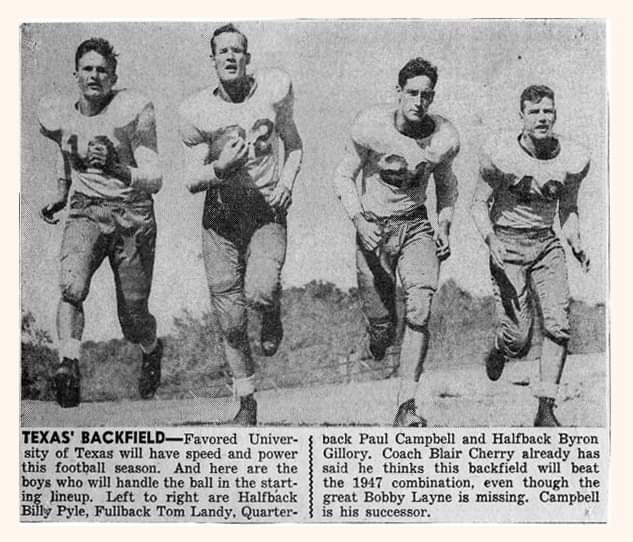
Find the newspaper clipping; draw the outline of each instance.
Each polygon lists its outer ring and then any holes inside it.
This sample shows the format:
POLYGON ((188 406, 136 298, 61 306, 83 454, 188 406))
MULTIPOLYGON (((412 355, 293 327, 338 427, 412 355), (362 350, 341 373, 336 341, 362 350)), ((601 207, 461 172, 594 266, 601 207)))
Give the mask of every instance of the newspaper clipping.
POLYGON ((205 23, 25 23, 21 28, 22 84, 20 514, 22 522, 387 523, 606 523, 609 461, 608 256, 608 155, 605 21, 571 20, 390 20, 212 21, 205 23))

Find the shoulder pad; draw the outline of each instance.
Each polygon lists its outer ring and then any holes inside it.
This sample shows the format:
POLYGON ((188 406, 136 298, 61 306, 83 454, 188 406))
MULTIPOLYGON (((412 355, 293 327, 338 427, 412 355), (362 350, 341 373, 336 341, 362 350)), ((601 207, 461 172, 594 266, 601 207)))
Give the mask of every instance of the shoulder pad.
POLYGON ((208 87, 199 91, 185 99, 178 108, 178 112, 181 118, 185 119, 193 123, 198 117, 201 110, 205 107, 207 107, 213 97, 213 92, 212 88, 208 87))
POLYGON ((122 89, 117 92, 110 105, 110 109, 120 120, 121 125, 126 124, 139 115, 139 113, 149 105, 151 105, 151 101, 147 98, 139 93, 126 89, 122 89))
POLYGON ((359 144, 365 146, 370 146, 371 142, 375 140, 376 136, 384 136, 384 127, 387 123, 390 113, 393 112, 393 106, 387 105, 377 105, 364 110, 359 113, 353 123, 351 132, 353 140, 359 144))
POLYGON ((590 161, 590 153, 584 146, 569 138, 562 136, 558 136, 560 141, 562 158, 564 161, 565 169, 572 174, 577 174, 583 171, 590 161))
POLYGON ((436 122, 437 130, 433 137, 433 145, 441 155, 454 155, 459 152, 460 144, 459 135, 456 129, 452 123, 444 117, 437 115, 431 115, 432 119, 436 122))
POLYGON ((279 69, 273 68, 259 71, 254 74, 258 84, 270 97, 272 103, 275 104, 283 101, 290 94, 292 86, 291 80, 288 74, 279 69))
POLYGON ((37 113, 38 119, 42 127, 49 132, 54 132, 61 129, 68 114, 68 108, 73 106, 68 99, 58 95, 52 95, 44 98, 39 102, 37 113))

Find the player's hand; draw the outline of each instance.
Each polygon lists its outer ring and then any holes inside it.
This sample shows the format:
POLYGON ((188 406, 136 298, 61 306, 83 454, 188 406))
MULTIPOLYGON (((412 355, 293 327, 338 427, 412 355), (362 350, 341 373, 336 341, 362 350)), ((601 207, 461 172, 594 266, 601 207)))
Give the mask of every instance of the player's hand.
POLYGON ((504 246, 494 233, 490 233, 486 239, 486 243, 489 249, 491 259, 494 265, 502 270, 505 267, 504 262, 506 255, 506 251, 504 246))
POLYGON ((111 170, 115 168, 119 161, 115 146, 109 138, 105 136, 98 136, 88 142, 88 146, 86 162, 88 167, 104 171, 111 170))
POLYGON ((66 203, 66 199, 61 200, 57 200, 43 207, 40 211, 40 217, 47 223, 53 225, 59 223, 59 218, 55 218, 55 215, 65 207, 66 203))
POLYGON ((292 202, 292 195, 290 189, 284 185, 278 184, 277 185, 269 198, 268 202, 270 206, 281 211, 286 211, 292 202))
POLYGON ((586 273, 589 272, 591 263, 589 257, 582 246, 580 242, 575 243, 571 244, 572 253, 581 266, 582 271, 586 273))
POLYGON ((225 144, 218 158, 213 165, 217 176, 221 178, 225 177, 234 169, 242 165, 247 157, 248 151, 248 146, 245 140, 241 136, 236 136, 225 144))
POLYGON ((445 260, 450 257, 451 253, 450 246, 449 234, 449 230, 448 225, 440 225, 437 234, 435 235, 436 253, 440 262, 445 260))
POLYGON ((366 220, 363 216, 359 214, 353 220, 355 226, 360 240, 363 246, 368 250, 373 251, 381 244, 383 231, 381 226, 377 223, 366 220))

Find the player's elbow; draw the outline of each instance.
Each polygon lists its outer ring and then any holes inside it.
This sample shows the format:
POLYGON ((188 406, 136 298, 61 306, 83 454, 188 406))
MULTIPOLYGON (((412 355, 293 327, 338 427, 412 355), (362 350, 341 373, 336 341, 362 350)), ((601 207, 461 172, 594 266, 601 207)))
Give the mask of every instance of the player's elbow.
POLYGON ((208 183, 205 183, 200 180, 199 177, 192 172, 190 172, 185 174, 184 184, 186 188, 190 194, 195 194, 203 191, 208 188, 208 183))
POLYGON ((134 188, 151 194, 156 193, 162 188, 162 183, 163 181, 161 169, 157 166, 147 166, 147 165, 137 170, 132 170, 132 179, 131 183, 134 188))
POLYGON ((297 153, 300 161, 302 159, 303 151, 303 142, 298 132, 295 132, 292 136, 286 137, 283 142, 286 153, 289 155, 292 153, 297 153))
POLYGON ((147 175, 147 182, 146 184, 148 193, 156 193, 160 191, 162 187, 163 183, 163 175, 161 169, 157 166, 148 170, 147 175))

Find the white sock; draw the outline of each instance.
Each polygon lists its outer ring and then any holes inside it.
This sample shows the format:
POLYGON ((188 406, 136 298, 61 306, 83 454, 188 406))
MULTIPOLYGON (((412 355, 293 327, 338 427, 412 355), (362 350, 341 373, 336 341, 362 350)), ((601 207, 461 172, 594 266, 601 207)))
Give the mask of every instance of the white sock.
POLYGON ((79 359, 80 355, 81 341, 77 339, 69 338, 61 342, 59 346, 59 353, 60 363, 64 358, 73 359, 79 359))
POLYGON ((144 346, 141 342, 139 345, 143 353, 148 354, 152 353, 158 345, 158 340, 156 336, 153 341, 150 345, 151 346, 144 346))
POLYGON ((540 398, 541 397, 556 399, 558 397, 559 389, 559 385, 554 383, 549 382, 537 381, 532 387, 533 395, 540 398))
POLYGON ((233 383, 234 394, 238 397, 241 397, 249 395, 255 392, 255 380, 254 375, 249 375, 251 376, 240 378, 234 378, 233 383))
POLYGON ((398 402, 398 406, 405 402, 415 398, 418 386, 418 382, 409 378, 400 377, 399 381, 398 402))

